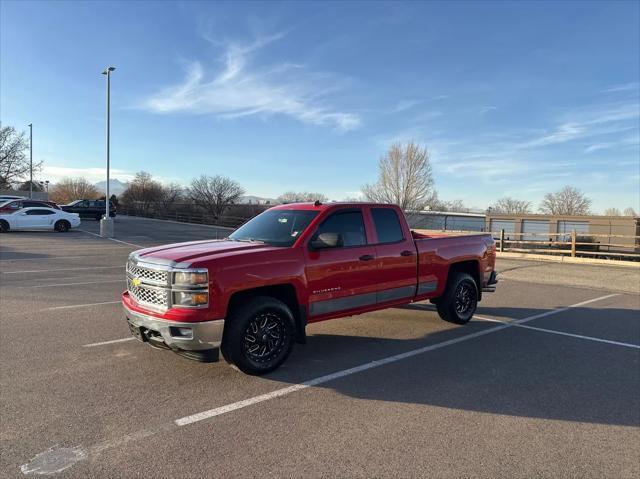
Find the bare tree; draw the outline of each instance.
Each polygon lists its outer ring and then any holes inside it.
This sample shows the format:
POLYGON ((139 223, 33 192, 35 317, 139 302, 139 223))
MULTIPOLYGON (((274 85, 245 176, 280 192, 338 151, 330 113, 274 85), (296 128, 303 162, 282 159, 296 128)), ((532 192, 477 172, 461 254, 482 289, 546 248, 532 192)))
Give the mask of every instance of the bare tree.
MULTIPOLYGON (((30 168, 29 159, 27 155, 29 144, 24 132, 18 133, 14 127, 8 126, 0 127, 0 188, 5 188, 29 175, 30 168)), ((33 173, 41 171, 42 162, 33 163, 33 173)))
POLYGON ((277 201, 281 203, 308 202, 313 202, 317 200, 323 202, 328 201, 328 197, 322 193, 310 192, 305 191, 301 192, 288 191, 284 193, 277 198, 277 201))
POLYGON ((465 206, 463 201, 458 199, 459 200, 445 201, 441 201, 439 200, 435 201, 431 208, 436 211, 457 212, 469 212, 469 208, 465 206))
POLYGON ((587 197, 579 189, 569 186, 564 186, 562 189, 554 193, 550 193, 546 194, 539 208, 540 212, 547 214, 558 215, 585 215, 589 214, 591 199, 587 197))
POLYGON ((43 185, 36 181, 30 182, 32 181, 28 180, 17 185, 17 190, 22 191, 28 191, 30 190, 30 186, 32 187, 32 191, 37 191, 35 192, 43 191, 44 189, 43 185))
POLYGON ((54 185, 51 189, 49 197, 51 201, 61 204, 67 204, 75 200, 84 199, 95 199, 99 197, 99 192, 95 186, 82 177, 76 178, 64 178, 54 185))
POLYGON ((200 177, 192 180, 189 190, 189 194, 194 203, 211 212, 218 218, 222 215, 227 205, 234 204, 244 193, 244 189, 236 181, 220 175, 212 176, 203 175, 200 177))
POLYGON ((388 151, 379 161, 379 174, 377 183, 370 185, 363 185, 362 190, 363 194, 368 201, 397 204, 404 210, 421 210, 434 204, 437 198, 430 161, 430 156, 428 150, 411 141, 404 145, 397 143, 392 144, 388 151))
POLYGON ((127 189, 122 193, 121 198, 122 202, 125 206, 134 208, 144 212, 148 212, 154 204, 161 201, 163 193, 162 185, 157 181, 153 179, 151 174, 145 171, 141 171, 136 173, 135 177, 128 185, 127 189))
POLYGON ((610 207, 612 208, 607 208, 604 213, 605 216, 621 216, 621 213, 619 209, 614 207, 610 207))
POLYGON ((531 203, 524 200, 520 200, 509 197, 505 197, 496 201, 490 208, 492 213, 503 214, 526 214, 531 213, 531 203))
POLYGON ((161 185, 160 203, 163 209, 163 210, 167 210, 171 205, 181 199, 183 192, 183 188, 181 184, 175 183, 171 183, 166 185, 161 185))
POLYGON ((628 207, 623 211, 624 216, 630 216, 634 217, 638 216, 638 215, 634 209, 635 208, 629 207, 628 207))

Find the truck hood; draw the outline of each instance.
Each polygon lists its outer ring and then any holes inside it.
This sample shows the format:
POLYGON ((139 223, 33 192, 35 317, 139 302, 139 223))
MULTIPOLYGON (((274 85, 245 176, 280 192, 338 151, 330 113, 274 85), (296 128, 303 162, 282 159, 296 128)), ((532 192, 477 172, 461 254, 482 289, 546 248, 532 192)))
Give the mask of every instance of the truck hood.
POLYGON ((138 250, 131 254, 139 259, 146 262, 181 267, 188 267, 193 263, 213 259, 232 254, 239 254, 246 252, 264 251, 278 249, 282 249, 276 247, 261 243, 242 242, 229 240, 207 240, 200 241, 177 243, 138 250))

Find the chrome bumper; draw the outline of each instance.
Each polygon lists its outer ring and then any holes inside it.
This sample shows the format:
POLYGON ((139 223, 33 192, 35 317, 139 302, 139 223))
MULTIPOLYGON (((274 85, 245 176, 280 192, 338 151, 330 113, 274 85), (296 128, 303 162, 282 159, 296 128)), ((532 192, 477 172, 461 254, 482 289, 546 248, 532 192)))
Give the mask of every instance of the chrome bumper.
POLYGON ((134 337, 142 342, 146 342, 155 347, 170 349, 175 352, 196 360, 205 361, 217 360, 218 352, 222 339, 224 324, 224 319, 209 321, 190 323, 171 321, 161 319, 134 311, 123 305, 125 316, 134 337))

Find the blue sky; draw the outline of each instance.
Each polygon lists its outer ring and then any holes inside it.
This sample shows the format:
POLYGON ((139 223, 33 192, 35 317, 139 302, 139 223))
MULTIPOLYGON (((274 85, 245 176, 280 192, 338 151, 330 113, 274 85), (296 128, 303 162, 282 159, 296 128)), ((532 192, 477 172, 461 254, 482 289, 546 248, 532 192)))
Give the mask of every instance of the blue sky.
POLYGON ((430 148, 436 184, 441 199, 463 199, 468 206, 484 208, 503 195, 530 200, 536 207, 544 194, 571 183, 592 197, 595 212, 610 206, 640 208, 640 2, 566 2, 282 3, 160 2, 20 2, 3 0, 0 7, 0 112, 2 123, 26 129, 27 123, 34 123, 34 157, 45 161, 44 179, 83 175, 94 181, 102 179, 104 158, 104 78, 100 73, 107 64, 118 67, 112 77, 112 176, 126 181, 141 168, 164 180, 186 183, 199 174, 223 174, 238 180, 250 194, 274 197, 287 190, 318 190, 337 200, 356 195, 362 184, 375 181, 378 159, 393 141, 413 139, 430 148))

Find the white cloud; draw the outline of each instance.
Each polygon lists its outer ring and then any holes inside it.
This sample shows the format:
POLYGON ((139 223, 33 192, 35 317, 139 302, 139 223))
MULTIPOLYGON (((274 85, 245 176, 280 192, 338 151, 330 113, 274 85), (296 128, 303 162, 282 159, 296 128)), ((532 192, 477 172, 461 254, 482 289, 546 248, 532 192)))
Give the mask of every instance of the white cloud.
POLYGON ((190 64, 184 82, 164 89, 144 100, 141 107, 157 113, 185 112, 213 114, 220 118, 234 118, 262 114, 280 114, 287 115, 305 123, 330 126, 346 131, 360 127, 361 117, 354 113, 344 112, 330 106, 327 98, 332 91, 339 89, 343 80, 329 74, 309 72, 299 65, 280 63, 267 68, 251 68, 251 57, 256 51, 283 37, 283 33, 266 37, 262 37, 249 44, 230 43, 222 58, 225 67, 216 75, 208 75, 202 63, 197 61, 190 64))
POLYGON ((640 82, 631 82, 629 83, 614 85, 602 90, 602 92, 607 93, 624 92, 631 91, 640 92, 640 82))
POLYGON ((637 120, 640 116, 640 106, 636 103, 625 103, 623 104, 611 104, 579 109, 568 115, 569 120, 561 124, 552 132, 525 142, 519 146, 523 148, 531 148, 563 143, 583 138, 622 132, 637 128, 637 120))
POLYGON ((497 110, 497 107, 493 105, 487 105, 482 107, 481 107, 479 111, 480 114, 485 114, 492 111, 497 110))

